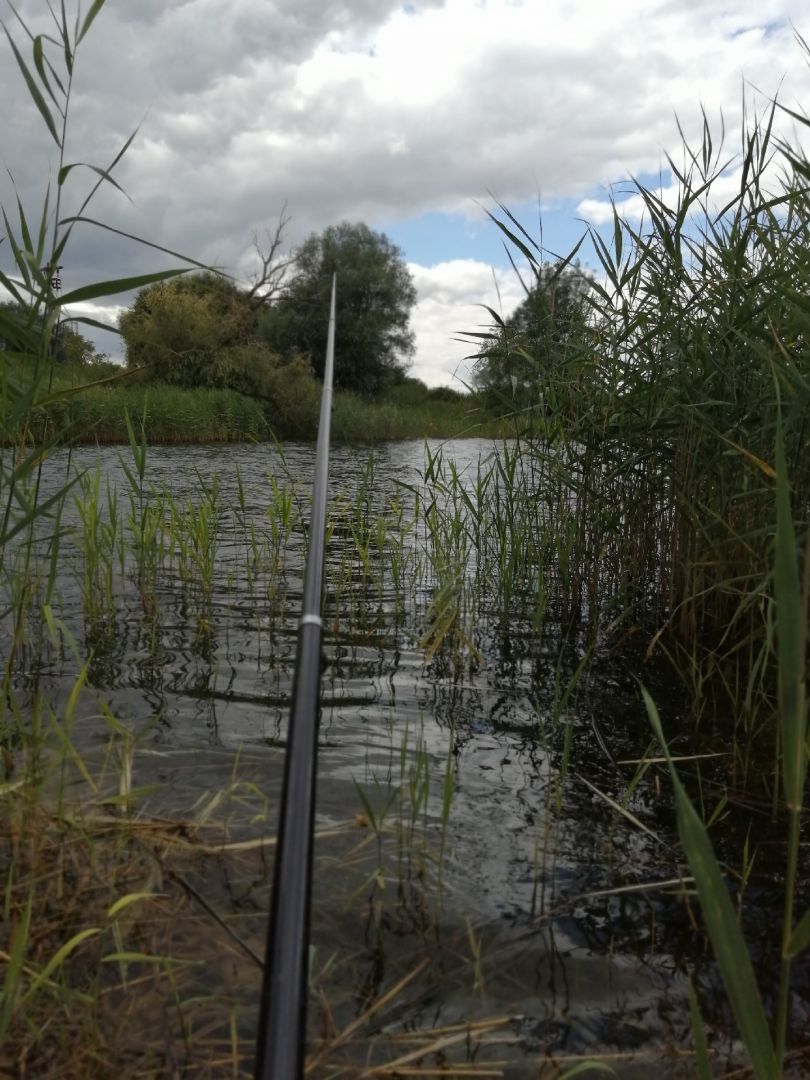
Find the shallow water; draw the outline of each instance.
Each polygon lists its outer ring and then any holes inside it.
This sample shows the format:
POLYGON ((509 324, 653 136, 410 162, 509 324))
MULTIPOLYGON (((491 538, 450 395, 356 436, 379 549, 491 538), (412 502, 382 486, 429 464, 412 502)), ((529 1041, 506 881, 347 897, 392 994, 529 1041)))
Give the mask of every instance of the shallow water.
MULTIPOLYGON (((398 586, 392 565, 371 548, 367 563, 356 557, 358 513, 370 522, 398 499, 406 510, 424 488, 425 446, 407 441, 374 448, 372 475, 365 448, 334 448, 331 461, 332 531, 328 552, 318 810, 321 825, 387 808, 392 831, 357 860, 327 852, 316 869, 314 941, 322 954, 341 947, 357 959, 337 978, 335 1013, 345 1021, 440 941, 443 961, 414 986, 391 1025, 437 1028, 475 1018, 508 1017, 508 1075, 533 1075, 547 1058, 596 1053, 612 1060, 621 1075, 688 1075, 687 972, 692 973, 722 1052, 734 1057, 734 1047, 720 1034, 730 1027, 712 960, 693 918, 664 775, 651 767, 626 806, 654 836, 632 823, 606 801, 623 799, 636 765, 651 740, 635 676, 652 687, 672 728, 682 719, 678 687, 631 652, 600 653, 561 714, 555 706, 585 647, 575 634, 565 639, 551 611, 539 624, 525 589, 508 612, 479 603, 459 615, 474 648, 429 650, 430 605, 437 595, 436 565, 421 564, 427 538, 417 529, 402 533, 402 558, 411 560, 411 586, 398 586), (454 789, 449 820, 442 826, 442 788, 449 771, 454 789), (559 773, 566 725, 572 730, 571 758, 564 783, 559 773), (441 886, 436 862, 444 850, 441 886)), ((236 759, 273 805, 277 801, 291 687, 305 539, 299 523, 276 546, 277 562, 250 560, 250 526, 267 541, 273 478, 295 488, 303 518, 313 465, 312 446, 289 444, 282 455, 271 446, 149 448, 145 490, 170 488, 176 505, 199 504, 217 479, 218 497, 206 550, 196 554, 213 569, 210 585, 161 561, 147 596, 135 585, 130 554, 112 611, 90 623, 82 593, 78 509, 66 508, 54 607, 67 632, 59 649, 32 638, 20 665, 18 692, 36 684, 63 702, 82 665, 65 642, 73 634, 83 656, 92 651, 81 732, 89 746, 109 738, 91 698, 101 697, 115 715, 141 735, 141 780, 162 785, 143 805, 151 812, 186 814, 200 796, 229 784, 236 759)), ((122 461, 132 468, 130 453, 84 448, 52 457, 43 477, 45 495, 75 469, 100 470, 102 494, 108 481, 123 497, 130 487, 122 461)), ((443 443, 442 453, 473 486, 478 463, 498 449, 477 439, 443 443)), ((777 900, 754 883, 753 927, 777 900)), ((798 973, 795 1024, 807 1021, 805 981, 798 973)), ((479 1051, 478 1063, 506 1061, 503 1045, 479 1051)), ((475 550, 460 569, 466 580, 475 580, 475 550)))

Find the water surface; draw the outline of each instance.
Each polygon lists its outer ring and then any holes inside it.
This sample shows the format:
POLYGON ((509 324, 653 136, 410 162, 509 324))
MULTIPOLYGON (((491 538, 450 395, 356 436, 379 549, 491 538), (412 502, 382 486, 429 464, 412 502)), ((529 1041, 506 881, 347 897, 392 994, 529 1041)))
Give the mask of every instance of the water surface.
MULTIPOLYGON (((586 646, 576 633, 564 634, 552 611, 538 617, 529 566, 508 610, 488 600, 474 548, 462 541, 460 566, 430 560, 424 523, 411 524, 416 501, 442 500, 442 486, 425 487, 426 446, 407 441, 374 448, 338 447, 332 450, 318 810, 320 824, 387 813, 396 829, 358 861, 336 847, 316 872, 314 940, 321 951, 343 946, 357 958, 342 974, 347 1017, 432 947, 425 939, 444 941, 454 959, 421 984, 398 1023, 437 1027, 486 1016, 508 1017, 510 1075, 536 1075, 538 1062, 555 1055, 623 1054, 620 1075, 648 1075, 651 1060, 663 1074, 684 1075, 680 1051, 688 1045, 687 970, 696 978, 715 1028, 728 1026, 712 963, 694 922, 662 773, 650 768, 625 802, 647 833, 607 802, 624 799, 636 765, 651 740, 635 677, 658 689, 665 717, 679 721, 679 689, 631 652, 600 651, 562 710, 558 704, 586 646), (460 647, 430 650, 444 574, 461 574, 460 647), (386 546, 372 539, 377 520, 400 539, 401 573, 386 546), (449 818, 442 824, 442 794, 449 775, 454 790, 449 818), (573 733, 567 776, 559 780, 567 727, 573 733), (353 897, 350 910, 337 910, 337 897, 353 897), (412 829, 410 846, 402 842, 403 827, 412 829)), ((45 494, 76 470, 98 475, 101 504, 115 490, 122 517, 156 501, 154 492, 170 491, 178 512, 210 502, 212 516, 194 551, 161 557, 146 589, 128 550, 109 611, 89 619, 81 515, 73 503, 64 514, 54 608, 90 662, 88 686, 139 738, 139 769, 162 786, 145 801, 146 811, 186 813, 202 795, 229 785, 237 761, 273 806, 277 802, 292 677, 314 447, 287 443, 282 452, 269 445, 149 448, 142 496, 133 488, 130 452, 84 448, 57 454, 45 465, 45 494), (289 531, 279 533, 278 491, 292 492, 289 531)), ((33 641, 18 677, 65 699, 82 663, 71 650, 33 641)), ((479 439, 427 444, 455 467, 474 496, 477 471, 499 447, 479 439)), ((81 737, 92 748, 110 737, 90 698, 80 725, 81 737)), ((478 1059, 501 1061, 495 1048, 478 1059)))

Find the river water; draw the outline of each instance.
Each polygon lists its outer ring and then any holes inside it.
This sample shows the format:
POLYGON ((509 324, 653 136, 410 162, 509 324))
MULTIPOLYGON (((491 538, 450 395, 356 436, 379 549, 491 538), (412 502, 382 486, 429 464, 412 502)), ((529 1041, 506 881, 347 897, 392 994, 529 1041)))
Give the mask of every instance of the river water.
MULTIPOLYGON (((709 953, 690 908, 688 872, 679 853, 665 776, 653 766, 634 784, 638 761, 651 742, 636 677, 657 688, 670 721, 679 717, 678 689, 632 654, 598 653, 586 677, 574 679, 584 643, 562 633, 548 613, 541 625, 526 594, 510 613, 470 601, 463 582, 475 581, 476 549, 463 543, 449 602, 422 525, 409 525, 417 496, 426 507, 437 492, 424 486, 427 464, 439 452, 473 492, 480 465, 500 449, 480 440, 332 448, 318 798, 320 828, 356 816, 358 833, 382 833, 357 859, 350 844, 325 845, 316 864, 313 938, 321 957, 344 946, 355 958, 339 977, 344 1021, 422 958, 444 947, 444 961, 413 985, 388 1030, 437 1027, 502 1016, 508 1036, 475 1059, 494 1062, 492 1075, 535 1076, 543 1060, 595 1053, 614 1064, 620 1076, 690 1075, 687 973, 696 980, 717 1038, 729 1022, 709 953), (436 638, 449 609, 455 637, 448 648, 436 638), (384 517, 390 536, 375 547, 374 529, 384 517)), ((133 494, 132 511, 170 490, 177 518, 211 498, 207 529, 169 567, 164 557, 145 588, 134 583, 132 554, 117 579, 115 604, 90 619, 82 567, 82 516, 75 503, 66 507, 53 608, 80 649, 29 646, 38 668, 20 673, 65 700, 87 654, 92 705, 78 724, 87 745, 102 747, 110 732, 99 718, 98 699, 137 736, 140 782, 156 786, 143 801, 144 812, 188 814, 238 774, 266 798, 271 827, 278 798, 300 604, 307 497, 315 454, 311 445, 149 448, 141 504, 133 494), (280 490, 294 493, 284 510, 280 490)), ((99 501, 115 488, 122 517, 137 485, 130 451, 83 448, 54 455, 45 466, 44 494, 78 469, 99 477, 99 501)))

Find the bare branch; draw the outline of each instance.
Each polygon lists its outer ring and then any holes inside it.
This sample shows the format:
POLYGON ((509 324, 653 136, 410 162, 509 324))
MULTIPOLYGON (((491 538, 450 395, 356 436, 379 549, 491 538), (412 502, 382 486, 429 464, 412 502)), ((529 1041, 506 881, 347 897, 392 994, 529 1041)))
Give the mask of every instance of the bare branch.
POLYGON ((261 269, 254 277, 251 287, 245 294, 249 302, 256 307, 270 304, 282 289, 287 271, 295 259, 291 254, 283 255, 284 232, 290 220, 284 203, 274 230, 266 229, 263 241, 256 232, 253 236, 253 245, 259 260, 261 269))

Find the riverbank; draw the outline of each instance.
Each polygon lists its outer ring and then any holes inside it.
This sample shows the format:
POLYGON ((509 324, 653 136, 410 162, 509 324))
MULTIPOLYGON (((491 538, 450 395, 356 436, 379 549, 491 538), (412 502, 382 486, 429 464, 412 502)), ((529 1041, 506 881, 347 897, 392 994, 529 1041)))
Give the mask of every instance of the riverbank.
MULTIPOLYGON (((28 421, 39 437, 54 434, 80 445, 128 444, 127 415, 151 445, 197 444, 286 439, 315 440, 317 429, 319 399, 294 409, 275 410, 272 402, 264 403, 233 390, 221 388, 184 389, 166 385, 146 385, 130 378, 112 363, 70 367, 59 364, 38 377, 38 404, 28 421)), ((446 388, 430 389, 414 380, 406 380, 375 400, 339 391, 333 398, 332 439, 338 443, 372 443, 403 439, 478 437, 500 438, 514 433, 514 424, 494 417, 477 395, 459 393, 446 388)))

